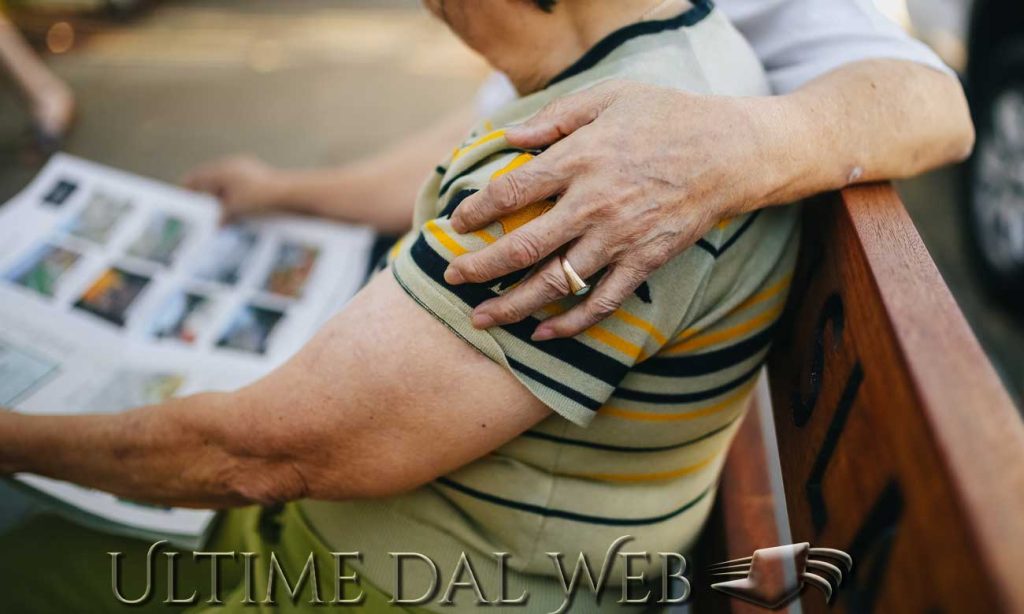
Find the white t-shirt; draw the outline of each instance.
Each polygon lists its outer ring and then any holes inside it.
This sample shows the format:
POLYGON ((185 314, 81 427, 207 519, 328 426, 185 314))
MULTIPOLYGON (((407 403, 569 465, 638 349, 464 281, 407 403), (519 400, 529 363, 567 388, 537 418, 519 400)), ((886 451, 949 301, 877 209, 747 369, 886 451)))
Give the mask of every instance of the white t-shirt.
MULTIPOLYGON (((773 91, 782 94, 796 89, 815 78, 848 63, 869 59, 902 59, 920 63, 954 74, 931 49, 908 35, 879 11, 870 0, 717 0, 716 4, 748 40, 766 68, 773 91)), ((496 74, 487 80, 479 93, 477 101, 481 114, 489 113, 515 96, 513 87, 502 75, 496 74)))

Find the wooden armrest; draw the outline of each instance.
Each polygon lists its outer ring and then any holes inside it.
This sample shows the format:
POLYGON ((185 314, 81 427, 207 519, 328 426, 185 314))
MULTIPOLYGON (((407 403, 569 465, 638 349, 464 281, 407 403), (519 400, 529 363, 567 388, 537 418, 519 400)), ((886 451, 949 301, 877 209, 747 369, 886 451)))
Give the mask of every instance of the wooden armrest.
MULTIPOLYGON (((800 262, 768 365, 772 406, 792 541, 845 550, 854 557, 854 571, 839 590, 833 608, 854 611, 1024 611, 1024 423, 956 305, 891 184, 876 184, 825 195, 805 207, 800 262)), ((698 564, 749 555, 754 547, 780 534, 768 509, 764 448, 756 449, 757 427, 745 424, 724 470, 716 510, 698 564)), ((703 596, 699 569, 696 597, 715 611, 744 611, 740 602, 703 596)), ((828 609, 820 592, 806 590, 800 603, 805 612, 822 612, 828 609)))
MULTIPOLYGON (((801 259, 787 312, 769 363, 775 420, 793 539, 846 550, 855 557, 855 572, 839 598, 847 608, 886 611, 921 611, 933 607, 948 611, 1024 611, 1024 445, 1024 426, 1012 402, 963 317, 891 184, 879 184, 848 189, 806 206, 801 259)), ((821 611, 820 600, 803 599, 808 611, 821 611)))

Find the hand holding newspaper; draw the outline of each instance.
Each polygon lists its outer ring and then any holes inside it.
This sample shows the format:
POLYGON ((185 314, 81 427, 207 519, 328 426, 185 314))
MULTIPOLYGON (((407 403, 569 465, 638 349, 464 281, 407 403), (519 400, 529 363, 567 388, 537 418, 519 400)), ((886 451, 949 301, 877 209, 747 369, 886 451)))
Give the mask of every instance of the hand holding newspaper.
MULTIPOLYGON (((0 406, 28 413, 114 412, 200 391, 233 389, 253 381, 289 357, 357 291, 365 272, 373 234, 367 229, 296 217, 267 218, 220 228, 218 205, 210 198, 65 155, 55 156, 24 191, 0 208, 0 406)), ((124 534, 169 539, 185 547, 199 545, 213 517, 212 511, 163 508, 120 499, 102 492, 33 475, 17 475, 15 480, 81 522, 124 534)))

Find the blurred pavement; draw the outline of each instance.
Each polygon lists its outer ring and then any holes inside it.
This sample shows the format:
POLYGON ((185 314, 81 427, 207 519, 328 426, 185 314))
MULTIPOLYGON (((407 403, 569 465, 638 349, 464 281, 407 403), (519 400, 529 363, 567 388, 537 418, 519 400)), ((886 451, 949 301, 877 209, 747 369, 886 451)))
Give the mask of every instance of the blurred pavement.
MULTIPOLYGON (((69 82, 79 96, 79 120, 65 149, 70 153, 172 182, 194 164, 221 155, 247 150, 281 166, 306 166, 355 159, 438 117, 450 103, 471 96, 485 72, 485 66, 412 0, 343 1, 339 0, 200 0, 192 2, 162 2, 140 17, 121 22, 87 18, 73 19, 77 42, 70 52, 48 58, 55 70, 69 82)), ((18 107, 10 82, 0 81, 0 199, 10 197, 35 171, 22 165, 27 115, 18 107)), ((23 22, 34 39, 43 40, 50 18, 27 17, 23 22)))
MULTIPOLYGON (((423 11, 416 0, 199 0, 191 2, 163 2, 139 17, 115 22, 92 18, 72 18, 77 40, 69 53, 49 57, 50 64, 78 91, 79 120, 66 148, 72 154, 172 182, 195 163, 243 150, 284 166, 322 165, 353 159, 373 151, 445 112, 447 105, 470 98, 485 72, 484 66, 423 11)), ((930 251, 968 318, 1019 403, 1024 395, 1024 323, 995 308, 977 285, 964 249, 957 206, 957 171, 946 170, 899 186, 930 251)), ((0 203, 28 182, 38 167, 25 162, 27 120, 8 82, 0 81, 0 203)), ((22 22, 33 39, 42 41, 54 17, 27 16, 22 22)))

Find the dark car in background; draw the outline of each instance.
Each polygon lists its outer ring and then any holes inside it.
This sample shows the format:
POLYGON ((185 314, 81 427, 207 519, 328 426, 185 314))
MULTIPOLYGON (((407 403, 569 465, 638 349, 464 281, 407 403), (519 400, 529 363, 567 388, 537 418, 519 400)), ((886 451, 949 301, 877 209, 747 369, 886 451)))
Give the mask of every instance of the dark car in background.
POLYGON ((991 290, 1019 313, 1024 313, 1024 0, 975 0, 970 7, 966 41, 967 58, 964 77, 977 131, 977 146, 966 167, 964 194, 965 228, 982 276, 991 290))
POLYGON ((1024 0, 874 0, 876 5, 937 51, 944 60, 961 74, 971 105, 977 132, 976 149, 964 168, 960 202, 963 213, 962 226, 978 275, 992 293, 1024 320, 1024 0))

